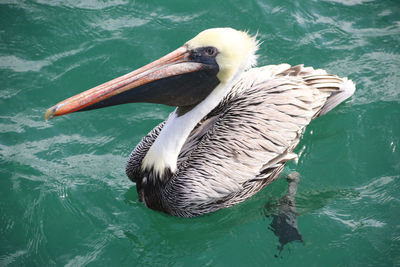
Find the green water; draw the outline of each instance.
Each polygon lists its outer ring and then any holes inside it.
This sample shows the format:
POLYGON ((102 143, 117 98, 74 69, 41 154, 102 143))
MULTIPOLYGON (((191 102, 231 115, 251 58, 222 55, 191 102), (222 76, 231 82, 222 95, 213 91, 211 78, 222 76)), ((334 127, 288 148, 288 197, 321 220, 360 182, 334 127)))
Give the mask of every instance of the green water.
POLYGON ((24 1, 0 0, 0 266, 47 266, 56 265, 79 266, 151 266, 155 265, 187 266, 400 266, 400 3, 396 0, 277 1, 152 1, 48 0, 24 1), (44 122, 44 111, 59 101, 117 76, 124 74, 173 50, 202 30, 218 26, 228 26, 258 34, 263 43, 259 52, 259 65, 274 64, 285 62, 323 68, 340 76, 349 76, 358 86, 353 98, 326 115, 312 122, 296 150, 299 155, 299 163, 292 162, 285 168, 282 177, 296 169, 302 176, 296 197, 299 228, 305 243, 289 243, 279 255, 278 239, 269 228, 272 219, 265 216, 265 203, 277 201, 286 192, 286 180, 278 180, 249 200, 237 206, 195 219, 174 218, 148 209, 138 201, 135 185, 124 174, 125 162, 131 150, 145 134, 169 114, 171 108, 159 105, 143 104, 125 105, 60 117, 50 122, 44 122))

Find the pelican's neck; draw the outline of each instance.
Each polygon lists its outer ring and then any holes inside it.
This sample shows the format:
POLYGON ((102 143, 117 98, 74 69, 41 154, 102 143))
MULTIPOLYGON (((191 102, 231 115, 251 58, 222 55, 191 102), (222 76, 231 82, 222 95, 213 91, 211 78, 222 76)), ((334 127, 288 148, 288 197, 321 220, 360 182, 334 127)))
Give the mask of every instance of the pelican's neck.
POLYGON ((159 135, 153 144, 150 148, 142 162, 142 170, 152 170, 157 174, 156 176, 162 179, 165 170, 169 169, 173 173, 175 173, 177 169, 177 162, 178 156, 184 144, 191 132, 200 121, 219 104, 224 97, 229 92, 233 81, 228 83, 220 83, 205 99, 183 115, 179 116, 176 110, 171 114, 159 135))

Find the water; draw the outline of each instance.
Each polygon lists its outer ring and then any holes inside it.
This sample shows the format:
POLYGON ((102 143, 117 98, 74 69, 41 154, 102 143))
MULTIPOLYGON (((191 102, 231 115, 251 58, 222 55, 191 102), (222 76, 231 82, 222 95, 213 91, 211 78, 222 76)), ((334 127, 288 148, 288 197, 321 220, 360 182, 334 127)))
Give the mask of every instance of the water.
POLYGON ((79 266, 139 265, 212 266, 244 265, 349 266, 383 266, 400 265, 400 43, 400 5, 398 1, 348 0, 322 1, 195 1, 191 2, 123 1, 76 0, 70 1, 14 1, 1 0, 0 5, 0 202, 0 266, 41 266, 56 265, 79 266), (323 68, 334 74, 350 77, 357 85, 357 91, 352 99, 310 125, 296 151, 300 155, 298 163, 290 162, 281 177, 295 170, 301 174, 301 180, 296 197, 299 229, 305 243, 291 242, 279 253, 279 240, 269 228, 273 218, 265 216, 267 203, 276 202, 285 194, 287 184, 284 179, 278 180, 249 200, 237 206, 195 219, 174 218, 148 209, 138 202, 135 185, 128 180, 124 172, 125 162, 131 150, 145 134, 169 114, 171 108, 158 105, 145 104, 125 105, 71 115, 44 122, 44 113, 47 108, 65 98, 120 75, 124 74, 173 50, 202 30, 218 26, 228 26, 256 33, 264 41, 259 52, 259 66, 284 62, 323 68))

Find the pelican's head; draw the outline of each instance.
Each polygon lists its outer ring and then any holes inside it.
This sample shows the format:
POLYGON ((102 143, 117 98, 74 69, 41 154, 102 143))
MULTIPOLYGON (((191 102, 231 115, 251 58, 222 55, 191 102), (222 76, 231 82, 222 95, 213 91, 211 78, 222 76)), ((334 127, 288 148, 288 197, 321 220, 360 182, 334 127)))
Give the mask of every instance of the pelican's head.
POLYGON ((217 77, 220 82, 225 83, 231 80, 236 73, 241 72, 248 69, 256 64, 256 52, 258 48, 258 43, 255 37, 249 36, 246 32, 240 31, 230 28, 211 28, 203 31, 186 43, 188 49, 194 51, 204 49, 208 49, 208 51, 216 54, 215 59, 219 69, 217 77))
POLYGON ((132 72, 67 99, 48 109, 45 115, 46 119, 78 111, 90 110, 124 103, 141 102, 156 103, 180 107, 186 107, 195 106, 203 100, 220 84, 228 83, 240 73, 256 64, 256 52, 258 45, 255 37, 251 37, 247 33, 229 28, 216 28, 203 31, 182 46, 165 56, 147 65, 132 72))

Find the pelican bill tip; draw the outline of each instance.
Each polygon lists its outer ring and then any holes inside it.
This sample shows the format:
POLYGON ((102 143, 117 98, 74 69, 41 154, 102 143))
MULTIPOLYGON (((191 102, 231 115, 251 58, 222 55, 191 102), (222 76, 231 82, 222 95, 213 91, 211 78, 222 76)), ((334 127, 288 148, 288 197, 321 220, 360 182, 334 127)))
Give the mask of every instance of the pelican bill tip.
POLYGON ((48 109, 47 110, 45 114, 45 120, 47 121, 53 118, 54 117, 57 110, 57 106, 58 105, 54 106, 48 109))

